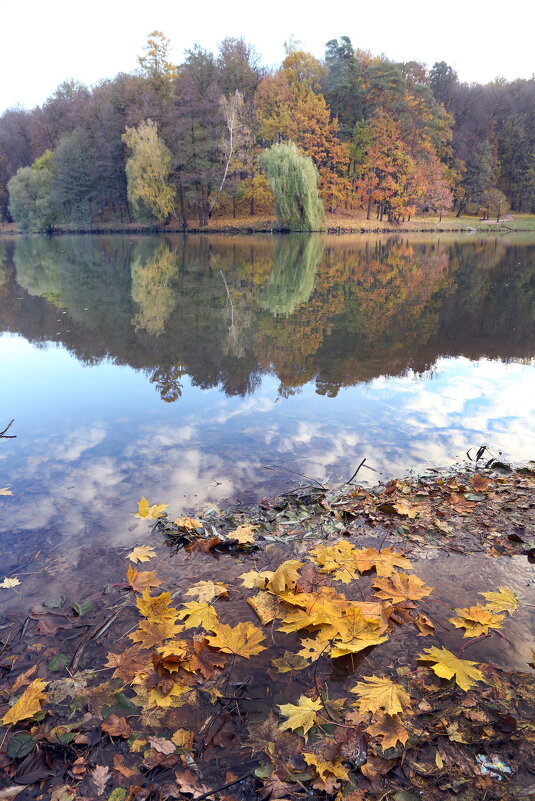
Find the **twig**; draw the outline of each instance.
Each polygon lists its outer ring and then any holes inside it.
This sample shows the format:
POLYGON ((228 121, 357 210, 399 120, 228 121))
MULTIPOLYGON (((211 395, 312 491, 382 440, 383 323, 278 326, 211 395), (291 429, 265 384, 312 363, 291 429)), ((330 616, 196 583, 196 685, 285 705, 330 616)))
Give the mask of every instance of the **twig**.
POLYGON ((225 784, 202 795, 196 797, 196 801, 201 801, 206 798, 232 786, 255 774, 252 770, 246 774, 225 784))
POLYGON ((364 457, 353 474, 349 480, 345 482, 345 485, 350 484, 354 478, 355 478, 359 471, 366 461, 366 457, 364 457))
POLYGON ((14 422, 13 418, 8 424, 4 430, 0 432, 0 438, 16 438, 16 435, 10 435, 6 436, 6 433, 14 422))
POLYGON ((281 469, 292 474, 297 475, 310 481, 316 484, 326 491, 328 488, 324 486, 321 482, 300 472, 292 470, 281 465, 273 464, 275 465, 262 465, 262 468, 270 470, 281 469))

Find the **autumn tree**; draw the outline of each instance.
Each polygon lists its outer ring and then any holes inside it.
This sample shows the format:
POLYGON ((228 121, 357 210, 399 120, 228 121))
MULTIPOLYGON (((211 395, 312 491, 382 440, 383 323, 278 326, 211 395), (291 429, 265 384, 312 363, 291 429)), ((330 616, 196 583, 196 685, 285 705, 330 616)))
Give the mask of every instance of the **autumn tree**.
POLYGON ((293 142, 274 144, 260 155, 260 162, 275 197, 275 208, 278 222, 281 227, 296 231, 311 231, 320 230, 325 227, 325 218, 317 186, 318 177, 316 168, 310 158, 301 154, 293 142))
POLYGON ((176 68, 169 60, 169 53, 170 41, 161 31, 155 30, 150 33, 145 46, 143 55, 138 57, 138 61, 142 75, 154 83, 158 85, 166 81, 172 81, 176 76, 176 68))
POLYGON ((29 167, 20 168, 7 184, 9 195, 9 211, 13 218, 24 231, 51 231, 56 218, 56 210, 52 201, 52 183, 53 179, 52 164, 53 155, 51 151, 47 151, 29 167))
POLYGON ((122 139, 133 152, 126 164, 126 173, 128 181, 128 197, 136 214, 142 215, 145 208, 155 217, 162 222, 168 220, 174 209, 175 190, 169 181, 172 156, 165 144, 159 139, 156 125, 150 119, 140 124, 137 128, 126 128, 122 139))

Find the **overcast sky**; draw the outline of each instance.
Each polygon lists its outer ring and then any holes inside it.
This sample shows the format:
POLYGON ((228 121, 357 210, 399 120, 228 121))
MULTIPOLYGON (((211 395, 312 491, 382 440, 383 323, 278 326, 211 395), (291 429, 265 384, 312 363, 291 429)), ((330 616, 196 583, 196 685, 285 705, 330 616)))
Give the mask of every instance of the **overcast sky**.
POLYGON ((431 65, 436 61, 446 61, 456 69, 462 81, 489 82, 499 75, 509 79, 531 77, 535 71, 533 36, 535 12, 534 0, 519 0, 512 6, 494 1, 454 0, 444 4, 427 0, 380 0, 375 3, 346 0, 321 4, 291 0, 271 0, 267 3, 248 0, 206 0, 196 3, 173 0, 96 0, 82 4, 69 0, 0 0, 0 112, 17 104, 27 108, 43 103, 63 80, 75 79, 90 86, 103 79, 134 70, 149 33, 154 29, 163 31, 172 41, 171 61, 181 63, 184 50, 196 43, 214 51, 225 36, 243 37, 255 46, 266 65, 279 64, 283 56, 283 41, 293 34, 314 56, 323 57, 325 41, 347 34, 355 47, 399 61, 416 60, 431 65))

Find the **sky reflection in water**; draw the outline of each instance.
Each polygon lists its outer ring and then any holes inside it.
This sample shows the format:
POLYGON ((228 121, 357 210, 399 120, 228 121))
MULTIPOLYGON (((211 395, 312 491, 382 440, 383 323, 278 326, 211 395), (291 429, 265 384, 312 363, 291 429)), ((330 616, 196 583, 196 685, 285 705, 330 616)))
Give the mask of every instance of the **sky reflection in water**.
POLYGON ((52 241, 30 239, 4 256, 4 295, 0 297, 1 321, 0 362, 2 366, 1 423, 15 417, 17 439, 0 442, 1 486, 12 485, 16 500, 4 499, 1 521, 4 570, 15 569, 22 554, 62 538, 91 538, 117 544, 131 543, 128 517, 142 493, 152 502, 167 502, 172 515, 229 499, 252 500, 294 485, 298 478, 283 470, 265 470, 274 463, 322 481, 347 480, 362 458, 386 477, 463 458, 468 449, 483 444, 519 460, 535 456, 534 300, 535 245, 444 240, 393 243, 331 241, 289 245, 262 240, 249 260, 255 240, 216 240, 187 252, 172 240, 138 240, 130 247, 109 237, 85 245, 73 236, 52 241), (281 280, 281 264, 288 264, 295 283, 281 280))

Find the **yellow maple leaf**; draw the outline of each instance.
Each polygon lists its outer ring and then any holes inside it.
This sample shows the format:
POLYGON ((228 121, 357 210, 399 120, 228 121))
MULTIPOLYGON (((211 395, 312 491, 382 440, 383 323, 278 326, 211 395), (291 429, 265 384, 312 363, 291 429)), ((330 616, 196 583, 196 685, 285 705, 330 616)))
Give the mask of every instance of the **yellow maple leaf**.
POLYGON ((177 729, 171 737, 171 741, 177 746, 186 750, 192 750, 193 746, 194 736, 194 732, 189 730, 181 729, 177 729))
POLYGON ((129 565, 126 575, 127 582, 135 591, 141 593, 152 588, 156 588, 162 584, 162 581, 157 578, 155 573, 151 571, 145 571, 139 572, 129 565))
POLYGON ((329 644, 324 641, 318 640, 320 639, 306 638, 301 640, 301 649, 296 653, 300 656, 308 660, 316 661, 329 650, 329 644))
POLYGON ((398 715, 392 715, 386 714, 380 716, 376 722, 367 727, 365 731, 375 737, 381 737, 381 746, 383 750, 397 747, 398 741, 402 746, 406 743, 409 735, 406 728, 398 715))
POLYGON ((203 528, 203 523, 196 519, 189 517, 182 517, 175 520, 174 523, 180 528, 184 529, 188 531, 192 531, 198 529, 203 528))
POLYGON ((178 614, 178 609, 168 606, 172 598, 171 593, 167 592, 163 592, 157 596, 151 596, 150 591, 146 589, 142 595, 136 599, 136 604, 140 612, 147 620, 156 622, 167 620, 176 621, 178 614))
POLYGON ((366 683, 360 681, 349 691, 358 695, 360 699, 353 704, 362 712, 370 712, 375 713, 381 710, 391 715, 399 713, 410 707, 410 696, 403 687, 395 683, 391 679, 372 675, 363 677, 366 683))
POLYGON ((163 693, 159 688, 148 690, 147 697, 146 708, 157 707, 164 709, 183 706, 186 700, 183 696, 187 693, 191 691, 191 687, 186 685, 177 684, 173 684, 168 693, 163 693))
POLYGON ((278 598, 271 593, 263 591, 259 591, 254 597, 247 598, 247 602, 254 610, 258 616, 262 624, 266 625, 276 618, 282 616, 282 606, 278 598))
POLYGON ((138 629, 127 636, 134 642, 139 642, 142 649, 149 649, 160 645, 164 640, 171 639, 175 639, 176 635, 184 629, 184 626, 178 625, 172 620, 163 620, 157 621, 144 620, 140 621, 138 629))
POLYGON ((316 724, 318 711, 322 708, 322 703, 319 699, 315 701, 305 695, 301 695, 297 704, 289 704, 278 705, 282 715, 288 719, 280 727, 281 730, 291 729, 292 731, 302 727, 305 739, 307 739, 308 731, 316 724))
POLYGON ((150 506, 146 498, 142 497, 138 504, 138 513, 132 514, 135 518, 148 519, 158 519, 163 516, 163 511, 167 508, 168 504, 155 504, 150 506))
POLYGON ((12 588, 17 586, 21 584, 20 580, 16 577, 5 577, 1 583, 0 581, 0 588, 12 588))
POLYGON ((167 642, 161 646, 156 648, 156 651, 165 659, 172 656, 176 657, 185 658, 189 657, 189 643, 184 640, 174 640, 167 642))
POLYGON ((272 660, 272 663, 277 670, 278 673, 284 673, 296 670, 300 670, 309 666, 309 660, 299 655, 289 651, 285 651, 284 655, 280 658, 272 660))
POLYGON ((252 525, 240 525, 235 529, 227 534, 228 538, 237 540, 241 544, 253 544, 255 541, 254 537, 253 532, 258 526, 252 525))
POLYGON ((156 556, 156 553, 152 547, 143 545, 145 546, 139 546, 133 549, 127 556, 128 559, 134 563, 147 561, 156 556))
POLYGON ((373 548, 362 549, 355 552, 355 558, 356 564, 360 572, 365 572, 374 568, 378 576, 391 576, 395 571, 395 567, 399 567, 403 569, 411 569, 412 566, 410 562, 403 554, 393 551, 391 546, 379 551, 373 548))
POLYGON ((321 573, 333 573, 333 578, 347 584, 358 577, 359 572, 355 559, 356 549, 346 540, 340 540, 333 545, 323 546, 318 546, 310 551, 310 555, 315 562, 321 566, 321 573))
POLYGON ((0 496, 9 496, 13 495, 13 492, 7 487, 0 489, 0 496))
POLYGON ((349 779, 349 774, 347 769, 343 766, 341 762, 330 762, 322 759, 315 754, 304 752, 303 756, 306 763, 314 768, 317 774, 322 780, 326 780, 331 776, 345 780, 349 779))
POLYGON ((432 592, 433 588, 427 586, 418 576, 411 574, 394 572, 390 577, 376 578, 373 582, 373 586, 379 590, 373 594, 383 599, 391 599, 395 604, 406 600, 418 600, 428 595, 432 592))
POLYGON ((31 718, 36 714, 41 711, 41 704, 47 697, 44 691, 48 683, 40 679, 35 679, 26 689, 15 703, 6 713, 2 719, 3 725, 15 724, 22 720, 31 718))
POLYGON ((228 596, 228 587, 222 582, 204 581, 200 581, 187 590, 185 594, 187 596, 197 597, 198 601, 208 603, 217 597, 228 596))
POLYGON ((267 583, 267 588, 278 594, 284 592, 285 590, 294 588, 299 578, 298 569, 303 566, 303 563, 296 560, 287 560, 279 565, 267 583))
POLYGON ((476 662, 460 659, 447 649, 433 646, 418 656, 418 660, 437 663, 430 666, 437 676, 447 679, 455 677, 455 681, 460 688, 467 691, 478 681, 483 681, 483 675, 475 666, 476 662))
POLYGON ((265 589, 268 581, 273 577, 273 571, 263 571, 261 572, 254 570, 242 574, 238 577, 242 579, 242 586, 249 589, 265 589))
POLYGON ((494 592, 480 593, 487 601, 486 607, 493 612, 507 612, 511 615, 515 612, 518 606, 518 599, 515 593, 510 589, 504 586, 499 586, 499 592, 494 592))
POLYGON ((193 601, 185 604, 183 609, 179 610, 178 614, 178 618, 185 621, 184 628, 189 628, 202 627, 208 630, 213 630, 214 625, 218 623, 218 616, 214 607, 206 602, 201 602, 193 601))
POLYGON ((499 615, 491 611, 489 608, 476 605, 466 608, 457 608, 454 610, 458 613, 458 617, 450 618, 449 621, 456 627, 465 629, 464 637, 476 637, 484 634, 488 634, 490 628, 500 628, 504 619, 504 615, 499 615))
POLYGON ((229 653, 248 658, 259 653, 266 648, 259 644, 265 637, 261 630, 252 624, 247 622, 239 622, 236 626, 232 627, 226 624, 218 623, 212 626, 213 635, 207 638, 210 645, 225 653, 229 653))

